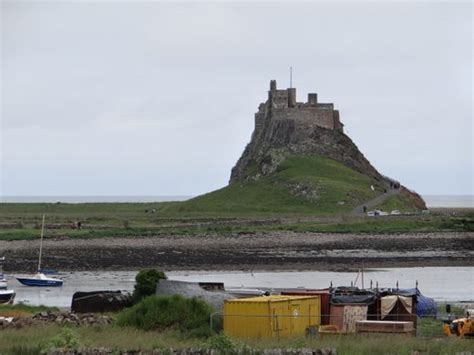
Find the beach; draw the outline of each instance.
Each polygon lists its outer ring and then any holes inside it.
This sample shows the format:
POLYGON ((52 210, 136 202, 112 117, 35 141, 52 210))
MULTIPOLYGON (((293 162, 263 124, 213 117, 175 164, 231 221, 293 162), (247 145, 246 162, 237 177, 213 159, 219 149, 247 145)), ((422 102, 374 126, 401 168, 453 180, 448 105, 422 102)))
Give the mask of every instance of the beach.
MULTIPOLYGON (((165 270, 314 270, 348 271, 360 268, 436 266, 474 266, 474 232, 446 232, 387 234, 323 233, 299 233, 287 231, 280 232, 240 233, 229 235, 186 235, 84 239, 65 237, 52 238, 44 241, 43 267, 65 271, 98 270, 126 270, 150 267, 155 267, 165 270)), ((5 270, 9 272, 33 272, 37 266, 38 250, 38 242, 29 240, 0 240, 0 255, 7 255, 5 270)))

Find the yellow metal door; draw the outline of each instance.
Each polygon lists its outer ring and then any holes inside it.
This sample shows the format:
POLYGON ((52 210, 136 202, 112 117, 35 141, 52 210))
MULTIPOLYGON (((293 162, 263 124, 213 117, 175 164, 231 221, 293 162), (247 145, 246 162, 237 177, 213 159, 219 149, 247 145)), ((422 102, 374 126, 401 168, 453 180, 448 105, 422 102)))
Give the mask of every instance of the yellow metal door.
POLYGON ((282 302, 272 302, 271 306, 272 322, 272 329, 273 333, 272 336, 277 338, 286 336, 288 331, 288 320, 286 316, 285 307, 286 309, 286 304, 282 302))

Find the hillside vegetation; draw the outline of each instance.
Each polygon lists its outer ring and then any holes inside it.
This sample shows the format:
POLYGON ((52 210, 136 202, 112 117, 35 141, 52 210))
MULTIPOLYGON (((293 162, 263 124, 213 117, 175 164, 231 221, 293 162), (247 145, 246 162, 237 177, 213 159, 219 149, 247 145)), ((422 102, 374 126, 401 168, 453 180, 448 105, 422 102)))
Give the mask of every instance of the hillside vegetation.
POLYGON ((289 213, 326 215, 331 214, 348 213, 356 206, 382 193, 383 188, 376 180, 355 171, 334 160, 313 155, 311 156, 293 156, 288 158, 280 165, 275 173, 242 183, 235 183, 221 189, 184 202, 162 204, 159 212, 165 215, 179 213, 183 215, 206 214, 214 215, 233 214, 241 215, 246 214, 289 213), (375 191, 371 190, 370 185, 375 186, 375 191))

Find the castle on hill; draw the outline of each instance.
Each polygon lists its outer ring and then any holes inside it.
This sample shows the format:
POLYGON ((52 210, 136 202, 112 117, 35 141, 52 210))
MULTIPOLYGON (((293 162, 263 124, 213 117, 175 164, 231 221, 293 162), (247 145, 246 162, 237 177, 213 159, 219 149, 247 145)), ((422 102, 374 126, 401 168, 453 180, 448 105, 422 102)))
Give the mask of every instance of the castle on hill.
POLYGON ((281 90, 277 89, 277 85, 276 80, 270 80, 270 90, 268 93, 268 100, 264 103, 260 104, 258 112, 255 115, 255 125, 256 131, 260 131, 265 126, 265 122, 268 116, 272 116, 272 120, 295 120, 298 126, 304 126, 309 129, 313 126, 317 126, 329 129, 343 132, 343 125, 340 121, 338 110, 334 110, 334 105, 331 103, 318 103, 317 93, 309 93, 307 102, 296 102, 296 88, 290 88, 281 90))

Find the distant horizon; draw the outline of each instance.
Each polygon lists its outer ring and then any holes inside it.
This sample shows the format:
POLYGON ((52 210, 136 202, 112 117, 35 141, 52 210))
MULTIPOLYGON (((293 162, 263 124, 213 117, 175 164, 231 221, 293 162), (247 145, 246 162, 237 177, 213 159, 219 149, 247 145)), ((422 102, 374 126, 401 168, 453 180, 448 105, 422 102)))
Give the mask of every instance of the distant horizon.
MULTIPOLYGON (((161 197, 196 197, 202 195, 202 194, 185 195, 181 194, 105 194, 101 195, 89 194, 76 194, 78 195, 73 194, 55 195, 28 195, 17 194, 13 195, 0 195, 0 198, 5 197, 154 197, 152 196, 161 197)), ((474 194, 424 194, 419 193, 422 196, 474 196, 474 194)))
MULTIPOLYGON (((0 197, 0 203, 78 203, 154 203, 178 201, 185 201, 200 195, 61 195, 35 195, 4 195, 0 197)), ((474 195, 438 195, 429 194, 425 195, 421 195, 429 208, 474 208, 474 195)))

